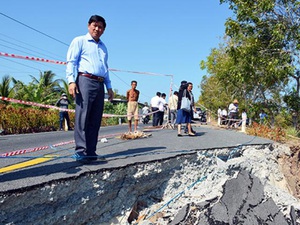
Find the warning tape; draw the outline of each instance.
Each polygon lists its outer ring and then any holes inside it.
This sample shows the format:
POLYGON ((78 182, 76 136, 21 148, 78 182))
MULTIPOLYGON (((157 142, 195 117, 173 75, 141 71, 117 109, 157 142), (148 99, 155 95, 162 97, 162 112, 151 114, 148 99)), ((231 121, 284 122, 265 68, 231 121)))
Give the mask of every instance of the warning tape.
MULTIPOLYGON (((62 65, 66 65, 68 63, 62 61, 52 60, 41 58, 29 56, 24 56, 13 54, 8 53, 0 52, 0 56, 16 58, 27 60, 37 61, 42 62, 58 64, 62 65)), ((25 104, 28 105, 41 107, 54 109, 62 111, 75 112, 75 110, 69 109, 62 109, 58 107, 51 105, 47 105, 39 103, 32 102, 14 99, 1 96, 0 95, 0 100, 8 101, 21 104, 25 104)), ((109 68, 110 71, 123 72, 141 74, 143 74, 155 76, 169 76, 173 79, 173 75, 169 74, 162 74, 147 72, 132 71, 124 70, 109 68)), ((127 117, 132 115, 119 115, 107 114, 103 114, 103 117, 127 117)), ((157 112, 158 111, 154 111, 145 115, 150 115, 157 112)), ((170 87, 170 92, 172 92, 172 87, 170 87)), ((140 118, 144 115, 139 115, 140 118)))
MULTIPOLYGON (((32 106, 36 106, 40 107, 49 108, 62 111, 75 112, 75 110, 73 109, 64 109, 51 105, 49 105, 38 103, 28 101, 20 100, 15 99, 6 97, 0 96, 0 100, 7 101, 15 103, 23 104, 32 106)), ((132 115, 123 115, 107 114, 103 114, 103 117, 109 118, 116 117, 123 117, 134 116, 132 115)), ((150 115, 155 113, 159 111, 159 110, 144 114, 140 114, 137 116, 142 117, 144 115, 150 115)))
MULTIPOLYGON (((3 153, 0 156, 0 158, 2 158, 19 155, 29 153, 35 152, 43 150, 49 149, 49 147, 57 147, 69 144, 75 143, 75 141, 73 140, 70 141, 62 142, 48 146, 43 146, 30 148, 17 150, 9 152, 3 153)), ((97 140, 100 140, 102 138, 107 138, 117 136, 123 134, 121 133, 115 133, 113 134, 103 135, 98 137, 99 139, 97 140)))
POLYGON ((6 157, 13 156, 17 155, 24 154, 32 152, 34 152, 47 149, 50 147, 48 146, 41 146, 43 147, 38 147, 25 149, 19 150, 14 151, 1 154, 0 157, 6 157))
MULTIPOLYGON (((41 58, 29 56, 24 56, 13 54, 8 53, 0 52, 0 56, 7 57, 22 59, 26 60, 37 61, 41 62, 57 64, 61 65, 65 65, 68 63, 64 62, 55 60, 52 60, 41 58)), ((168 76, 173 77, 173 75, 169 74, 163 74, 147 72, 132 71, 124 70, 109 68, 109 71, 123 72, 139 74, 143 74, 155 76, 168 76)))
POLYGON ((7 101, 15 103, 23 104, 28 105, 41 107, 54 109, 62 111, 75 112, 75 110, 69 109, 64 109, 51 105, 47 105, 39 103, 31 102, 29 101, 19 100, 11 98, 0 96, 0 100, 7 101))
POLYGON ((18 55, 14 54, 4 53, 5 52, 0 52, 0 56, 9 57, 22 59, 29 60, 38 61, 42 62, 51 63, 63 65, 66 65, 66 62, 57 61, 55 60, 51 60, 40 58, 35 57, 23 56, 18 55))

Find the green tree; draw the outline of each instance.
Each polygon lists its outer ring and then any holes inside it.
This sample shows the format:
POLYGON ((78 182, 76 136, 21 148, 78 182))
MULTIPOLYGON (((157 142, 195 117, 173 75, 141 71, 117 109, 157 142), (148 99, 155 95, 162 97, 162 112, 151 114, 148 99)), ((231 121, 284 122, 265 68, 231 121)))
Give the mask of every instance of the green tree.
POLYGON ((44 87, 44 94, 47 95, 51 94, 54 92, 59 93, 63 90, 62 89, 59 83, 65 81, 62 79, 54 79, 56 75, 51 71, 43 71, 45 72, 40 72, 39 79, 38 79, 31 75, 30 76, 32 79, 32 84, 40 85, 40 86, 44 87))
POLYGON ((212 76, 219 82, 220 86, 228 85, 229 95, 238 97, 244 100, 252 108, 265 107, 270 115, 283 105, 282 96, 288 94, 287 89, 294 85, 297 95, 299 95, 299 60, 300 38, 299 1, 293 0, 220 0, 220 3, 228 3, 230 8, 234 13, 234 18, 229 18, 226 22, 226 40, 222 48, 213 50, 205 63, 205 67, 212 76))
POLYGON ((200 102, 204 105, 209 106, 210 110, 216 112, 219 106, 223 107, 227 107, 235 98, 239 99, 240 105, 247 101, 248 93, 246 90, 247 87, 241 78, 239 80, 235 74, 238 70, 237 69, 233 58, 228 54, 226 45, 220 45, 219 49, 212 49, 211 54, 208 56, 206 61, 201 61, 201 69, 206 69, 209 75, 203 77, 202 81, 200 85, 201 89, 200 102))
POLYGON ((6 75, 7 76, 2 77, 2 82, 0 84, 0 95, 4 97, 9 97, 12 91, 12 87, 10 86, 11 82, 11 80, 10 76, 6 75))
POLYGON ((47 104, 54 104, 60 96, 61 93, 63 89, 61 88, 60 83, 64 81, 61 79, 54 79, 55 75, 55 74, 50 71, 45 71, 44 73, 40 72, 40 74, 39 79, 31 75, 30 76, 32 80, 28 85, 21 81, 13 79, 12 80, 14 84, 14 97, 18 99, 40 103, 47 104))
MULTIPOLYGON (((126 115, 127 113, 127 105, 124 103, 119 103, 115 105, 114 105, 110 102, 105 102, 104 107, 104 113, 107 114, 122 115, 126 115)), ((124 121, 124 117, 123 117, 112 117, 107 119, 107 123, 111 125, 115 125, 119 123, 119 118, 121 118, 122 121, 124 121)))
POLYGON ((126 100, 126 96, 122 95, 118 93, 118 89, 114 89, 114 97, 115 99, 119 99, 126 100))

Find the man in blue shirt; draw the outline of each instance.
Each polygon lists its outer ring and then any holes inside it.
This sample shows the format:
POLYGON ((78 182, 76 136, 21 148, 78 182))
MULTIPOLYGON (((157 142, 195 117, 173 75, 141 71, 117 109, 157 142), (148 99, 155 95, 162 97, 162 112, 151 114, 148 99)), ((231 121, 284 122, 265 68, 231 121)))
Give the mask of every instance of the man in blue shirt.
POLYGON ((106 46, 100 39, 106 27, 106 23, 104 18, 97 15, 90 16, 88 23, 88 32, 86 35, 75 37, 69 47, 67 55, 67 64, 66 75, 69 85, 69 92, 75 99, 76 104, 75 113, 75 128, 74 132, 75 144, 75 150, 78 161, 87 162, 94 160, 100 157, 96 154, 96 147, 98 140, 98 135, 101 123, 103 113, 105 92, 104 85, 105 85, 108 92, 108 100, 112 100, 114 96, 109 75, 108 66, 108 52, 106 46))
POLYGON ((260 115, 259 113, 260 120, 260 124, 264 124, 264 123, 267 118, 267 114, 263 111, 265 110, 261 110, 260 115))

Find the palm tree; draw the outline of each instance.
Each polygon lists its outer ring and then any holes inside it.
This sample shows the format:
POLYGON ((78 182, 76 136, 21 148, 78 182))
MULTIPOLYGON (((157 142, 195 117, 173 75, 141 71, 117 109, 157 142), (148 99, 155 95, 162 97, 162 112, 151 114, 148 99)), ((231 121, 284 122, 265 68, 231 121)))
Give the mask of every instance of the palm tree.
POLYGON ((25 84, 21 81, 13 79, 14 84, 15 96, 18 99, 40 103, 49 104, 54 104, 60 96, 62 89, 59 83, 63 81, 62 79, 58 79, 54 80, 55 74, 51 71, 46 71, 42 72, 44 73, 40 72, 39 80, 31 74, 30 76, 32 80, 28 85, 25 84))
POLYGON ((40 72, 40 75, 39 80, 33 76, 31 75, 30 75, 32 79, 32 83, 42 85, 45 89, 46 94, 48 94, 54 92, 61 92, 60 82, 64 81, 62 79, 58 79, 54 80, 55 75, 56 76, 53 72, 49 70, 49 71, 40 72))
POLYGON ((11 79, 9 75, 5 75, 2 79, 2 82, 0 84, 0 95, 4 97, 9 97, 10 93, 11 93, 12 89, 10 86, 11 79))

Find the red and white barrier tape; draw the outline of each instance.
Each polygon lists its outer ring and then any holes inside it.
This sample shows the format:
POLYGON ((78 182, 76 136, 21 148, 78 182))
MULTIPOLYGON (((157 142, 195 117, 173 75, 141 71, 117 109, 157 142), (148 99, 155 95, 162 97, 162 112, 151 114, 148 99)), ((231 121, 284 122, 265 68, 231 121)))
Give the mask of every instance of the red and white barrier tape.
MULTIPOLYGON (((0 95, 0 100, 10 101, 11 102, 29 105, 42 107, 54 109, 62 111, 75 112, 75 110, 69 109, 62 109, 58 107, 50 105, 41 104, 39 103, 31 102, 9 98, 1 96, 0 95)), ((58 64, 62 65, 66 65, 66 62, 63 62, 54 60, 50 60, 42 58, 26 56, 23 56, 19 55, 0 52, 0 56, 16 58, 28 60, 43 62, 50 63, 58 64)), ((129 73, 143 74, 155 76, 170 76, 172 80, 173 76, 174 75, 166 74, 162 74, 147 72, 131 71, 109 68, 110 71, 126 72, 129 73)), ((119 115, 107 114, 103 114, 103 117, 126 117, 129 115, 119 115)), ((139 117, 143 116, 144 115, 139 115, 139 117)), ((152 112, 152 114, 154 113, 156 112, 152 112)))
MULTIPOLYGON (((27 105, 36 106, 40 107, 49 108, 62 111, 75 112, 75 110, 73 109, 63 109, 55 106, 42 104, 41 103, 37 103, 28 101, 19 100, 11 98, 0 96, 0 100, 7 101, 15 103, 23 104, 27 105)), ((116 117, 123 117, 132 116, 130 115, 123 115, 107 114, 103 114, 103 117, 109 118, 116 117)), ((145 115, 150 115, 157 112, 158 111, 155 111, 147 114, 145 115)), ((142 117, 144 115, 139 115, 139 117, 142 117)))
MULTIPOLYGON (((25 149, 17 150, 5 153, 2 153, 0 156, 1 157, 3 158, 6 157, 14 156, 28 153, 35 152, 43 150, 49 149, 49 146, 40 146, 42 147, 37 147, 25 149)), ((113 134, 103 135, 98 137, 99 139, 97 140, 100 140, 102 138, 107 138, 117 136, 123 134, 121 133, 115 133, 113 134)), ((57 147, 65 145, 74 143, 75 142, 73 139, 72 141, 69 141, 58 143, 51 146, 57 147)))
POLYGON ((40 58, 35 57, 23 56, 18 55, 14 54, 4 53, 5 52, 0 52, 0 56, 15 58, 23 59, 28 60, 38 61, 42 62, 51 63, 57 64, 66 65, 66 62, 57 61, 55 60, 51 60, 40 58))
MULTIPOLYGON (((13 54, 8 53, 0 52, 0 56, 7 57, 22 59, 26 60, 37 61, 41 62, 57 64, 61 65, 65 65, 68 63, 64 62, 55 60, 52 60, 41 58, 29 56, 24 56, 13 54)), ((109 68, 109 71, 124 72, 130 73, 143 74, 155 76, 168 76, 173 77, 173 75, 167 74, 161 74, 148 72, 130 71, 117 69, 109 68)))
MULTIPOLYGON (((32 106, 36 106, 45 108, 49 108, 62 111, 75 112, 75 110, 73 109, 64 109, 51 105, 49 105, 38 103, 28 101, 20 100, 15 99, 6 97, 0 96, 0 100, 7 101, 15 103, 23 104, 32 106)), ((103 117, 113 117, 116 115, 108 114, 103 114, 103 117)))
POLYGON ((11 98, 0 96, 0 100, 7 101, 15 103, 23 104, 32 106, 36 106, 41 107, 54 109, 58 110, 71 112, 75 112, 75 110, 69 109, 62 109, 58 107, 51 105, 47 105, 39 103, 32 102, 28 101, 19 100, 11 98))
POLYGON ((1 157, 6 157, 18 155, 27 153, 34 152, 47 149, 50 147, 48 146, 41 146, 43 147, 38 147, 25 149, 19 150, 14 151, 1 154, 1 157))

